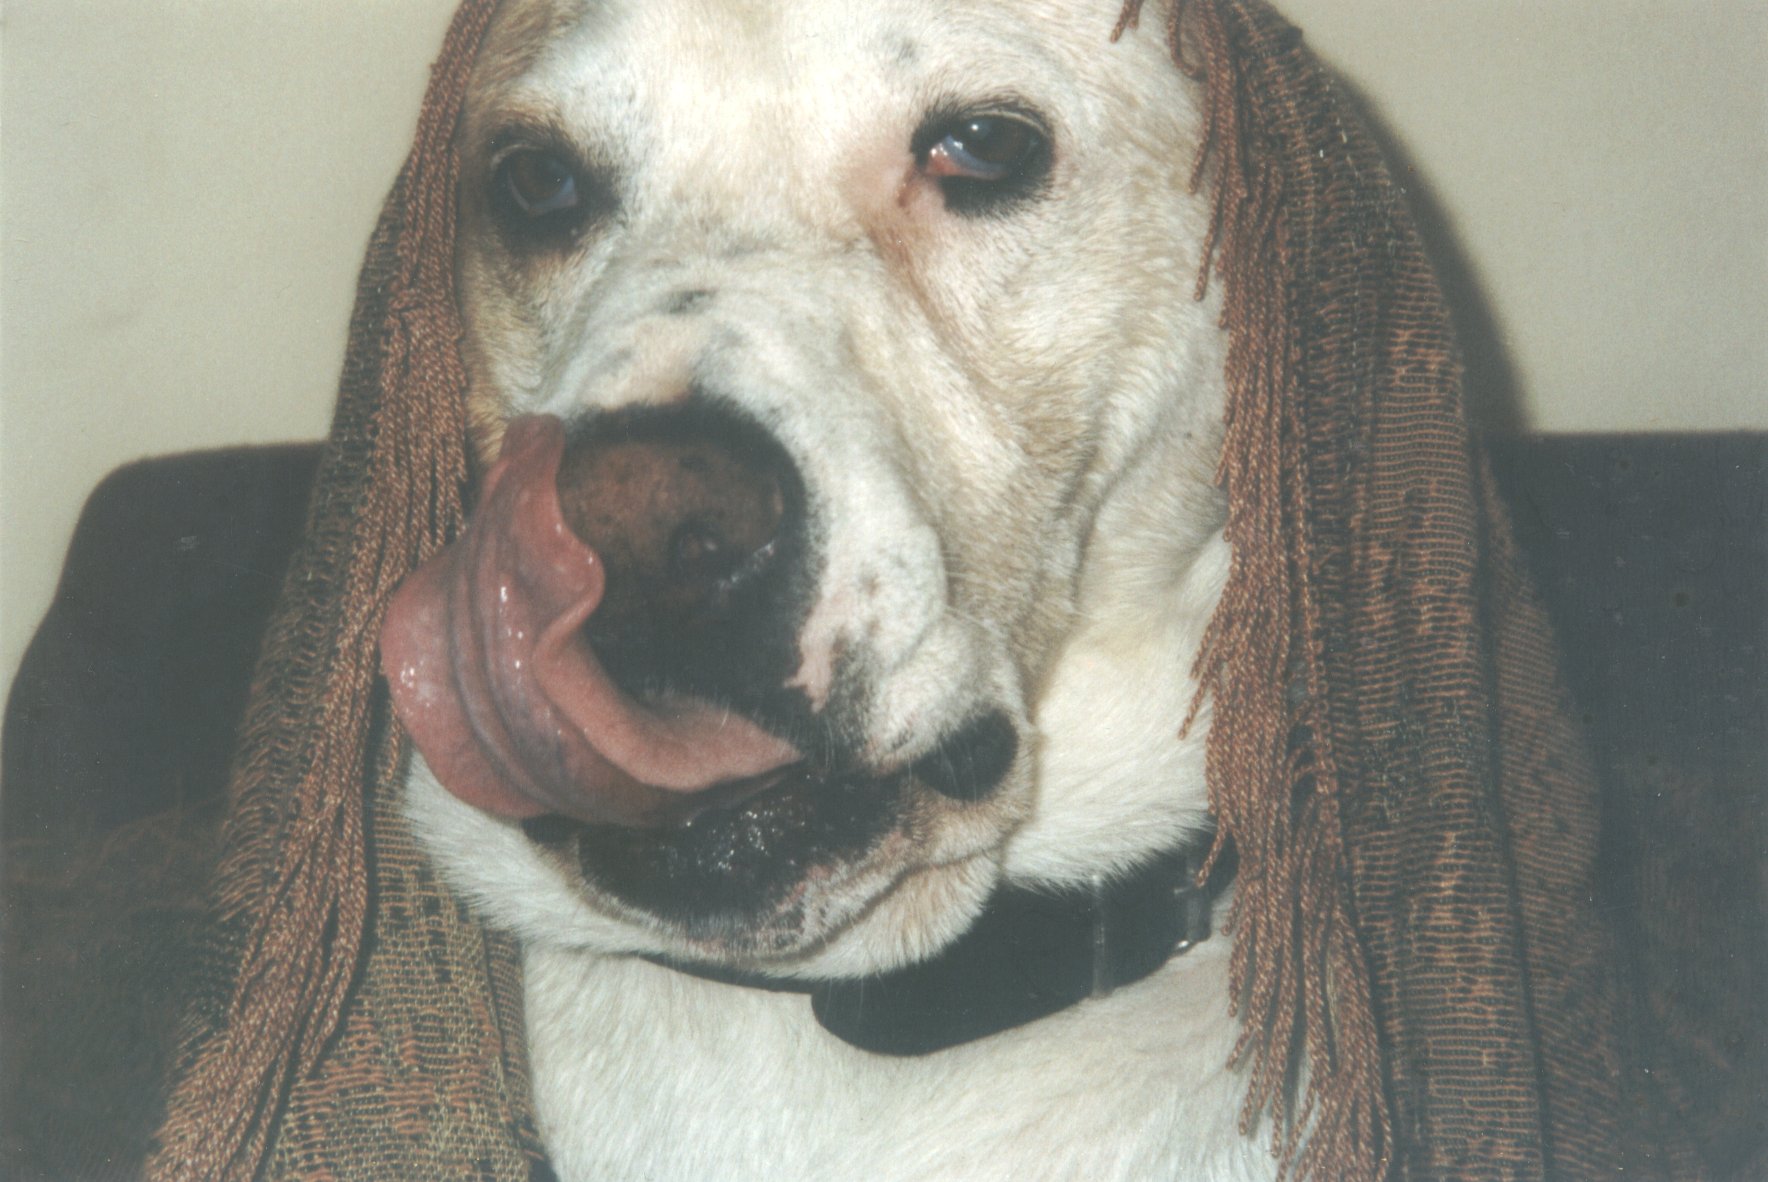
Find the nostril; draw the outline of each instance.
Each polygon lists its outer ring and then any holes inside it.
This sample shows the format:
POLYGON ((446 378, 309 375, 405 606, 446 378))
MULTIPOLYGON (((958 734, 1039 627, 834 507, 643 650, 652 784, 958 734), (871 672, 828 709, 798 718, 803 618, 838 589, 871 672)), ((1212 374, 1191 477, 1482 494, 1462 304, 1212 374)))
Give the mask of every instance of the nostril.
POLYGON ((686 585, 713 584, 727 581, 737 574, 749 556, 748 548, 737 545, 714 523, 698 517, 685 520, 675 529, 669 544, 669 571, 673 579, 686 585))
POLYGON ((670 546, 670 558, 673 569, 682 578, 715 578, 726 572, 731 564, 729 557, 731 548, 721 533, 708 523, 693 518, 677 527, 670 546))
POLYGON ((998 710, 976 717, 947 738, 932 752, 915 763, 914 774, 930 787, 949 798, 965 802, 979 801, 992 793, 1010 769, 1017 751, 1017 732, 1010 720, 998 710))

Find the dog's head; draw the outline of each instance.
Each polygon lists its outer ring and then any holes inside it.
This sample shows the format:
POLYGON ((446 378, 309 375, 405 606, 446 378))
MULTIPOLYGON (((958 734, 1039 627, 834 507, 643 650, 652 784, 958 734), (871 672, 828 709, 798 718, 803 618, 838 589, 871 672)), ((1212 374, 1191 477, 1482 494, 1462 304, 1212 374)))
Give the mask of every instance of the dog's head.
POLYGON ((963 930, 1002 875, 1058 882, 1112 872, 1177 841, 1204 816, 1199 742, 1177 738, 1190 690, 1185 668, 1221 583, 1213 466, 1222 402, 1222 336, 1211 304, 1193 299, 1209 212, 1188 184, 1200 137, 1196 95, 1152 30, 1112 41, 1113 5, 1036 0, 851 0, 791 5, 771 0, 507 0, 479 52, 462 121, 457 270, 482 491, 466 533, 395 608, 387 648, 397 698, 429 766, 413 778, 413 815, 453 881, 530 938, 822 974, 870 971, 925 954, 963 930))

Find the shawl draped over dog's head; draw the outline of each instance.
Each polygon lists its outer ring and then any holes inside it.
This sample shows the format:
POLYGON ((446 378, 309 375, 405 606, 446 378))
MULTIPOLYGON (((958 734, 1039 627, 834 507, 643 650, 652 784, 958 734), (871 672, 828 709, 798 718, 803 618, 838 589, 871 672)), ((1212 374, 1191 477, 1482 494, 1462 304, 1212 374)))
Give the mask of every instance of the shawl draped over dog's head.
MULTIPOLYGON (((1318 1179, 1681 1176, 1625 1062, 1609 940, 1591 905, 1597 820, 1592 780, 1557 679, 1549 638, 1466 426, 1448 315, 1404 204, 1371 140, 1292 28, 1258 0, 1180 2, 1167 29, 1177 67, 1199 80, 1208 127, 1196 178, 1216 201, 1207 283, 1222 284, 1230 343, 1226 440, 1221 463, 1234 565, 1198 670, 1213 705, 1208 767, 1211 806, 1238 859, 1232 984, 1249 1087, 1244 1122, 1265 1116, 1292 1174, 1318 1179)), ((387 204, 363 270, 337 412, 308 523, 255 679, 211 901, 213 912, 150 1170, 165 1179, 255 1176, 521 1179, 547 1175, 527 1092, 518 955, 510 939, 478 925, 434 877, 397 814, 404 743, 376 684, 375 637, 392 588, 460 527, 469 474, 452 266, 457 170, 452 138, 470 67, 496 0, 465 0, 437 63, 412 152, 387 204)), ((1141 4, 1131 1, 1116 33, 1131 34, 1141 4)), ((1103 12, 1099 52, 1109 53, 1110 11, 1103 12)))

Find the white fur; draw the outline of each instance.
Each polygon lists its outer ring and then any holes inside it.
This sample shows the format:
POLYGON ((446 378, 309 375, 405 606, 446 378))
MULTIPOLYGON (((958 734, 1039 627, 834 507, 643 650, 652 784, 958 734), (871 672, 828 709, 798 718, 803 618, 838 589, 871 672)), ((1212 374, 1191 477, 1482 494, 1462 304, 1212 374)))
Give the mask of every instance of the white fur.
POLYGON ((660 951, 784 975, 861 975, 929 954, 961 933, 999 882, 1070 884, 1121 871, 1206 824, 1202 717, 1180 737, 1195 687, 1188 672, 1228 571, 1213 469, 1220 431, 1223 343, 1214 302, 1191 299, 1207 209, 1184 185, 1199 134, 1195 94, 1169 62, 1152 6, 1142 31, 1108 42, 1116 6, 1066 0, 836 0, 810 5, 751 0, 508 0, 481 58, 462 135, 468 182, 485 145, 518 115, 539 113, 608 160, 623 185, 620 217, 568 258, 517 274, 468 206, 460 266, 481 446, 516 412, 563 413, 672 398, 689 382, 709 383, 771 429, 799 465, 827 544, 796 683, 822 708, 852 668, 864 668, 867 708, 842 722, 881 771, 915 759, 980 704, 1004 710, 1027 738, 1005 783, 981 806, 938 805, 861 861, 804 888, 814 920, 790 943, 765 950, 695 938, 567 876, 512 826, 458 802, 418 762, 408 787, 407 814, 452 885, 526 946, 528 1025, 542 1130, 562 1179, 1269 1179, 1275 1166, 1262 1137, 1237 1131, 1244 1080, 1231 1069, 1225 936, 1211 940, 1143 982, 1020 1029, 930 1056, 899 1060, 861 1053, 820 1030, 804 997, 711 984, 633 958, 660 951), (906 144, 930 106, 1005 98, 1033 103, 1052 126, 1057 153, 1046 193, 1007 217, 955 218, 916 170, 906 144), (704 315, 667 317, 656 310, 689 286, 716 293, 704 315))

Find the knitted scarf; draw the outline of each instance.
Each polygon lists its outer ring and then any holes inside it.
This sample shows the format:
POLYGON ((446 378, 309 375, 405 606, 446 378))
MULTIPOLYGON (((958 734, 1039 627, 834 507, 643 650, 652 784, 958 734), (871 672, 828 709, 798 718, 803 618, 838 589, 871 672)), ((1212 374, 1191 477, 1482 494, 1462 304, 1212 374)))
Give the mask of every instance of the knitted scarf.
MULTIPOLYGON (((1215 195, 1209 259, 1197 285, 1224 284, 1229 400, 1221 473, 1234 564, 1197 670, 1212 707, 1207 778, 1221 838, 1238 853, 1232 984, 1249 1084, 1243 1122, 1268 1117, 1276 1153, 1293 1176, 1329 1180, 1649 1176, 1666 1165, 1633 1145, 1639 1100, 1617 1044, 1618 999, 1607 938, 1590 905, 1597 816, 1587 760, 1556 677, 1548 633, 1465 425, 1449 318, 1401 198, 1370 139, 1291 27, 1258 0, 1180 0, 1166 30, 1177 66, 1199 80, 1208 126, 1195 180, 1215 195)), ((456 172, 452 135, 475 52, 496 0, 465 0, 436 65, 414 146, 368 249, 337 410, 309 521, 255 680, 212 897, 214 918, 150 1171, 157 1178, 335 1177, 525 1179, 544 1168, 527 1093, 517 950, 464 912, 428 868, 397 813, 405 743, 376 684, 375 637, 392 588, 460 527, 469 474, 452 268, 456 172)), ((1142 4, 1129 0, 1116 33, 1130 36, 1142 4)))

